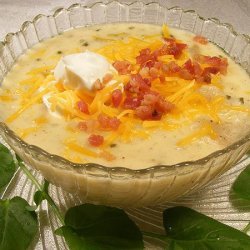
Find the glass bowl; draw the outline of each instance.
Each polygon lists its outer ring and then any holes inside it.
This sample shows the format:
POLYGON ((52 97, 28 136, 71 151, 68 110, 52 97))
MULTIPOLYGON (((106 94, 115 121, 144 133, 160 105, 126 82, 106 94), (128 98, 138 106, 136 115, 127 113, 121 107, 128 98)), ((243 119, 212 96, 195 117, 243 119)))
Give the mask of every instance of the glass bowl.
MULTIPOLYGON (((195 191, 226 171, 239 161, 248 150, 250 146, 250 131, 245 137, 226 148, 215 152, 200 160, 185 162, 173 165, 154 166, 139 170, 133 170, 120 167, 112 168, 91 163, 85 164, 76 164, 56 155, 52 155, 37 146, 27 144, 22 140, 4 123, 0 121, 0 134, 4 140, 23 160, 27 164, 40 171, 48 181, 72 193, 78 194, 83 201, 98 204, 103 204, 122 207, 143 206, 160 204, 191 192, 195 191)), ((25 22, 19 32, 8 34, 5 39, 0 45, 0 80, 2 81, 17 59, 22 54, 29 48, 43 40, 54 36, 66 30, 82 26, 114 22, 133 22, 159 24, 167 23, 171 27, 183 29, 205 36, 224 50, 250 74, 250 38, 245 35, 238 35, 229 24, 222 24, 216 19, 204 19, 191 10, 185 11, 177 7, 169 9, 161 6, 157 3, 149 3, 135 2, 129 5, 117 0, 107 4, 97 3, 92 6, 84 6, 76 3, 67 9, 59 9, 51 16, 37 15, 32 22, 25 22)))

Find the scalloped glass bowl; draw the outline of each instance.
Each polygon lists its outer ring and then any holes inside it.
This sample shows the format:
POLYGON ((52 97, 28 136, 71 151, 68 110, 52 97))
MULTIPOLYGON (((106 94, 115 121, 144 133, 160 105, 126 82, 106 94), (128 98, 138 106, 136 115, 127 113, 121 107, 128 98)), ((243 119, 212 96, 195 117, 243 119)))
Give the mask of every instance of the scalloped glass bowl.
MULTIPOLYGON (((0 123, 0 134, 15 152, 29 165, 40 171, 50 182, 72 193, 76 193, 86 202, 124 207, 154 205, 166 202, 188 193, 193 192, 224 172, 237 163, 250 147, 250 132, 241 140, 226 148, 197 161, 185 162, 170 166, 155 166, 140 170, 134 170, 123 168, 111 168, 94 164, 75 164, 61 157, 53 155, 35 146, 29 145, 19 138, 4 123, 0 123)), ((139 1, 129 5, 115 1, 108 4, 98 3, 92 6, 84 6, 76 4, 67 9, 58 9, 53 16, 38 15, 32 22, 25 22, 20 31, 14 34, 8 34, 5 39, 0 45, 0 80, 2 81, 6 73, 11 69, 17 58, 29 48, 43 40, 49 38, 69 29, 82 26, 114 22, 137 22, 157 24, 161 25, 166 22, 170 27, 179 28, 203 35, 226 51, 230 56, 250 73, 250 40, 248 36, 236 34, 230 25, 222 24, 216 19, 205 20, 193 11, 184 11, 178 7, 168 9, 156 3, 145 4, 139 1)))

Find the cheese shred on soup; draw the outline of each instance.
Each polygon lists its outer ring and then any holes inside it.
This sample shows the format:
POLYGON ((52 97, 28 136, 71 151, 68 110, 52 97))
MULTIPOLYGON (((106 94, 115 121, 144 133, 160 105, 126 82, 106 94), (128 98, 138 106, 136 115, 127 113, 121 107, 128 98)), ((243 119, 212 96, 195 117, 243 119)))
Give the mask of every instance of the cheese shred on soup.
POLYGON ((139 169, 162 164, 170 164, 199 159, 226 147, 247 134, 250 123, 250 82, 249 75, 220 49, 205 38, 185 31, 152 25, 125 23, 123 24, 109 24, 73 29, 38 44, 21 56, 4 80, 0 88, 0 121, 4 122, 24 140, 30 144, 36 145, 52 154, 57 154, 73 162, 82 163, 92 162, 112 167, 125 167, 133 169, 139 169))

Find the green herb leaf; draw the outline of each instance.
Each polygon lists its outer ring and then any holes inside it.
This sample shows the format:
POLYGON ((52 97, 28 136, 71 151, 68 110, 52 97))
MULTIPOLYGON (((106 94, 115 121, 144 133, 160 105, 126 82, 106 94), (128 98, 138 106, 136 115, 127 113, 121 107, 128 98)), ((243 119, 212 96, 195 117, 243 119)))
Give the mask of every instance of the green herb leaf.
POLYGON ((39 190, 35 192, 34 197, 34 201, 37 207, 38 206, 39 206, 44 199, 44 196, 42 191, 39 190))
POLYGON ((36 214, 37 213, 29 211, 25 208, 30 205, 25 200, 19 197, 15 197, 10 200, 0 200, 0 250, 11 250, 15 249, 22 250, 26 250, 34 238, 35 235, 38 229, 38 224, 36 214))
POLYGON ((9 183, 14 174, 16 170, 16 167, 13 157, 8 148, 7 149, 4 145, 0 144, 0 191, 9 183))
MULTIPOLYGON (((231 192, 230 196, 232 204, 238 208, 239 209, 248 210, 249 212, 250 204, 250 165, 248 165, 241 173, 235 181, 231 189, 231 192)), ((250 221, 242 231, 246 233, 249 231, 250 231, 250 221)))
POLYGON ((241 173, 238 177, 234 183, 232 187, 232 190, 236 196, 242 199, 250 201, 250 165, 248 166, 247 166, 245 170, 241 172, 241 173))
POLYGON ((48 191, 49 183, 46 179, 44 182, 43 188, 42 186, 42 190, 39 190, 35 192, 34 197, 34 201, 38 207, 40 205, 42 201, 46 199, 46 193, 48 196, 48 191))
POLYGON ((65 238, 67 243, 71 250, 89 249, 93 250, 98 249, 143 249, 143 244, 142 235, 140 231, 133 221, 128 218, 127 214, 123 210, 99 205, 99 206, 88 204, 77 206, 69 209, 65 216, 65 225, 57 230, 57 234, 63 235, 65 238))
POLYGON ((166 232, 169 239, 169 249, 187 249, 191 250, 202 249, 240 249, 244 250, 250 249, 250 237, 240 231, 223 224, 209 217, 199 213, 189 208, 183 207, 173 207, 175 208, 170 208, 164 211, 163 216, 163 221, 166 232))

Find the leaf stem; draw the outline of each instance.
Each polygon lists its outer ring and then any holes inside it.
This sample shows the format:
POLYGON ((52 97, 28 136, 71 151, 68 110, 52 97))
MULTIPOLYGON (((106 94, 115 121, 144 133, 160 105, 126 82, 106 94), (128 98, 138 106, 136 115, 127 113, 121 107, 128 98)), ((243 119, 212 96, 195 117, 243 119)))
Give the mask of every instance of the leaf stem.
POLYGON ((23 162, 19 162, 19 165, 20 167, 27 176, 31 181, 37 188, 38 189, 42 191, 42 187, 39 183, 35 178, 24 164, 23 162))
POLYGON ((47 201, 48 203, 51 207, 53 211, 61 223, 63 225, 64 225, 64 221, 63 216, 60 211, 59 209, 49 194, 43 191, 43 188, 36 179, 31 173, 28 169, 24 164, 23 162, 19 162, 19 166, 31 181, 37 188, 39 191, 43 192, 44 197, 47 201))
POLYGON ((51 197, 51 196, 46 193, 44 193, 44 197, 45 197, 48 203, 51 207, 57 217, 61 223, 63 226, 64 224, 64 220, 63 216, 60 211, 58 207, 55 203, 51 197))
POLYGON ((142 234, 145 236, 152 237, 150 238, 155 238, 159 239, 163 241, 167 241, 170 239, 165 235, 163 235, 150 232, 142 231, 142 234))
POLYGON ((249 230, 250 232, 250 223, 248 223, 246 227, 242 230, 242 232, 247 233, 248 233, 249 230))

